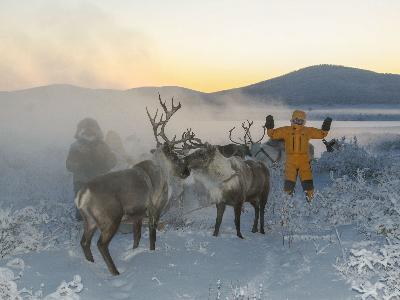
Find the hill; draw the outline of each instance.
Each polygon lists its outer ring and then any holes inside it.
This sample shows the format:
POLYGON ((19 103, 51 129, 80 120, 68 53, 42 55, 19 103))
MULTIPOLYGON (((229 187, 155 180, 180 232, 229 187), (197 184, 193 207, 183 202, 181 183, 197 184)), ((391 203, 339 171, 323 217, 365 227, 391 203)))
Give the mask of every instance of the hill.
POLYGON ((276 102, 289 105, 361 105, 386 104, 400 104, 400 75, 379 73, 355 68, 331 65, 318 65, 305 68, 268 80, 240 88, 215 93, 215 96, 219 96, 244 97, 265 103, 276 102))

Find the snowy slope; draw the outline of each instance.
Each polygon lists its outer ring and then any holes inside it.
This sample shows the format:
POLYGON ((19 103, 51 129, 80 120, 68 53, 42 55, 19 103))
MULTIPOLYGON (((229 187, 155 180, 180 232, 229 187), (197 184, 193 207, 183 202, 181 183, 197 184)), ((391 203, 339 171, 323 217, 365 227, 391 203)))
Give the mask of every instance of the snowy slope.
MULTIPOLYGON (((179 230, 169 227, 158 235, 156 252, 149 252, 146 232, 139 249, 132 251, 132 235, 118 234, 111 243, 111 253, 122 275, 118 277, 111 277, 96 247, 97 234, 93 240, 92 248, 96 261, 93 265, 84 260, 79 244, 79 232, 73 219, 72 187, 71 176, 65 169, 65 158, 74 133, 76 122, 90 112, 98 119, 104 130, 115 129, 121 133, 138 159, 154 145, 151 129, 143 112, 148 100, 155 107, 156 99, 149 97, 129 102, 131 90, 119 97, 112 91, 96 91, 89 97, 86 92, 66 87, 60 102, 53 101, 59 90, 20 95, 7 101, 7 107, 0 112, 0 213, 0 251, 5 244, 7 236, 19 237, 13 241, 17 247, 6 253, 0 261, 0 292, 13 291, 28 300, 47 299, 247 299, 254 296, 261 299, 349 299, 376 293, 375 299, 381 299, 384 293, 398 293, 392 286, 400 286, 400 275, 392 270, 400 267, 399 255, 387 253, 392 248, 398 252, 400 192, 398 180, 399 168, 395 168, 398 157, 385 152, 386 148, 399 149, 398 122, 335 122, 330 137, 372 134, 380 140, 377 150, 381 156, 376 157, 352 144, 338 157, 323 156, 320 161, 316 185, 320 191, 326 188, 310 209, 300 195, 294 199, 296 204, 288 215, 280 209, 284 200, 280 194, 281 175, 274 179, 272 194, 266 219, 269 229, 266 236, 250 233, 253 210, 248 205, 242 219, 242 231, 246 240, 237 239, 234 231, 232 208, 227 209, 221 229, 221 236, 217 238, 211 236, 216 214, 214 207, 198 211, 187 216, 188 224, 179 230), (340 176, 358 176, 357 169, 369 168, 368 178, 343 178, 333 182, 329 180, 329 170, 340 176), (15 257, 24 260, 24 267, 6 266, 15 257), (283 216, 293 222, 286 227, 280 226, 283 216), (342 235, 342 247, 338 242, 335 226, 342 235), (393 168, 388 177, 378 171, 393 168), (37 291, 37 296, 29 296, 28 290, 37 291), (34 209, 20 210, 32 205, 34 209), (343 260, 343 250, 347 259, 343 260)), ((225 109, 224 114, 232 119, 221 121, 206 107, 203 115, 193 114, 196 108, 183 106, 182 115, 171 126, 171 131, 179 132, 183 128, 193 125, 199 136, 215 143, 227 143, 227 131, 246 117, 258 114, 264 116, 267 109, 235 107, 231 116, 225 109)), ((285 111, 276 125, 286 124, 289 112, 285 111)), ((328 112, 322 110, 317 112, 321 116, 328 112)), ((320 122, 310 122, 311 125, 320 126, 320 122)), ((263 121, 260 117, 256 125, 262 125, 263 121)))
MULTIPOLYGON (((266 235, 250 233, 254 210, 247 203, 242 219, 242 229, 245 239, 241 240, 235 236, 232 208, 226 209, 219 238, 211 237, 216 213, 212 206, 186 215, 186 225, 175 230, 171 225, 158 234, 156 252, 149 251, 146 229, 139 249, 132 250, 132 235, 119 233, 111 242, 110 251, 122 275, 115 277, 110 275, 96 247, 97 234, 93 239, 92 248, 96 263, 85 262, 79 243, 81 229, 72 218, 72 204, 69 199, 60 200, 48 198, 33 202, 39 211, 37 217, 34 209, 22 210, 16 208, 13 214, 0 213, 1 239, 3 234, 11 231, 11 237, 34 238, 25 245, 17 240, 17 248, 0 259, 0 294, 12 291, 30 300, 45 299, 197 299, 354 299, 360 295, 365 299, 380 299, 391 293, 396 296, 384 298, 395 300, 400 296, 400 291, 396 291, 400 281, 398 269, 400 262, 398 238, 400 211, 398 176, 399 164, 395 160, 390 160, 388 153, 380 157, 371 156, 360 146, 352 142, 342 149, 338 160, 323 154, 319 162, 321 173, 316 173, 316 185, 319 192, 312 206, 307 204, 299 191, 293 199, 284 198, 280 191, 282 170, 271 168, 273 185, 266 216, 267 231, 266 235), (328 169, 343 171, 342 161, 352 162, 350 170, 346 170, 346 175, 333 180, 329 178, 328 169), (23 259, 24 268, 6 266, 14 258, 23 259), (356 171, 369 166, 371 161, 380 166, 365 173, 356 171), (28 227, 17 227, 25 222, 28 227), (380 173, 383 169, 387 170, 386 174, 380 173)), ((66 178, 61 178, 60 186, 52 187, 52 195, 63 194, 68 190, 66 178)), ((29 197, 20 203, 29 204, 29 197)))
POLYGON ((298 236, 291 247, 282 244, 282 237, 279 233, 268 231, 266 235, 250 233, 253 211, 248 207, 248 211, 243 216, 243 232, 245 240, 237 239, 233 225, 233 212, 228 208, 221 229, 221 236, 217 238, 211 236, 215 213, 214 208, 207 209, 196 217, 206 229, 194 228, 200 224, 195 224, 184 230, 170 230, 159 233, 156 252, 149 251, 147 233, 138 249, 132 250, 132 237, 127 234, 118 234, 111 243, 111 252, 121 273, 118 277, 111 276, 97 250, 94 241, 92 246, 96 263, 85 262, 81 249, 77 246, 65 249, 52 250, 20 256, 25 262, 26 267, 23 276, 18 282, 18 288, 30 287, 34 290, 40 289, 40 284, 45 283, 43 290, 45 295, 55 290, 62 280, 71 279, 77 274, 81 275, 84 288, 78 295, 83 299, 217 299, 217 281, 221 280, 221 299, 232 298, 233 291, 231 285, 241 287, 247 295, 259 294, 261 285, 263 299, 351 299, 354 295, 336 273, 333 267, 336 257, 340 255, 340 249, 331 232, 321 236, 313 236, 311 241, 309 236, 298 236))

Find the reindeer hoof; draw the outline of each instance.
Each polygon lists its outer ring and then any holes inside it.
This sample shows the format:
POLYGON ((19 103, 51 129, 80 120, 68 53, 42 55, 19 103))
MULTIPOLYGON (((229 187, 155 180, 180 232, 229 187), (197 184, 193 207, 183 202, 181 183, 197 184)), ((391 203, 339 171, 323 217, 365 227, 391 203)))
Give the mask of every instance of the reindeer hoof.
POLYGON ((112 275, 115 276, 117 276, 121 274, 117 271, 119 270, 114 270, 113 272, 112 270, 112 275))
POLYGON ((265 234, 265 233, 264 229, 261 229, 260 232, 261 234, 265 234))
POLYGON ((133 249, 139 248, 138 247, 139 245, 133 245, 133 249))
POLYGON ((218 235, 218 232, 214 232, 213 235, 215 237, 219 236, 218 235))
POLYGON ((255 227, 252 228, 252 233, 254 233, 258 232, 258 229, 255 227))
POLYGON ((244 238, 241 233, 238 233, 237 235, 240 239, 244 239, 244 238))
POLYGON ((86 255, 85 253, 85 257, 87 261, 94 263, 94 259, 92 255, 90 254, 86 255))

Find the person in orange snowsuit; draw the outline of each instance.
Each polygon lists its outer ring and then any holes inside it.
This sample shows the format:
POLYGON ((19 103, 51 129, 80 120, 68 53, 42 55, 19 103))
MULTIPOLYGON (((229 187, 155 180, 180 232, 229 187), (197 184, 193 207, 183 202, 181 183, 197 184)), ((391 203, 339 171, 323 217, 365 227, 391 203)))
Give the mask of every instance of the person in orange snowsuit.
POLYGON ((308 153, 309 141, 311 139, 322 139, 326 137, 330 129, 332 119, 328 117, 324 121, 321 129, 305 126, 306 120, 306 115, 304 111, 297 110, 292 113, 291 126, 287 126, 274 129, 274 118, 270 115, 267 116, 265 126, 267 129, 267 134, 271 139, 284 140, 285 144, 286 159, 285 166, 285 176, 284 189, 288 194, 292 195, 296 184, 297 176, 299 175, 304 192, 305 191, 307 200, 311 202, 314 195, 313 177, 310 162, 310 158, 308 153))

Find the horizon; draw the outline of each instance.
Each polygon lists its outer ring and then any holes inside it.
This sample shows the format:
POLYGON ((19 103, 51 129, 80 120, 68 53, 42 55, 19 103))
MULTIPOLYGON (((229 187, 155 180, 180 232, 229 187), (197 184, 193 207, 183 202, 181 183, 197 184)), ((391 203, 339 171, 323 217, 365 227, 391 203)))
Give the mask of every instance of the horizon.
POLYGON ((400 11, 400 2, 389 0, 383 2, 356 0, 328 3, 312 0, 298 2, 273 0, 268 2, 256 0, 249 3, 243 0, 227 1, 184 1, 172 0, 167 3, 154 0, 144 3, 138 1, 72 0, 67 2, 47 0, 39 0, 34 2, 5 0, 0 3, 0 56, 0 90, 5 91, 25 89, 55 84, 65 84, 94 88, 123 90, 140 87, 178 86, 207 93, 245 86, 270 79, 305 67, 327 62, 334 65, 348 66, 383 73, 400 74, 400 62, 397 58, 400 48, 400 42, 396 37, 400 22, 396 12, 400 11))
POLYGON ((173 85, 163 85, 157 86, 155 85, 141 86, 126 88, 114 88, 92 87, 67 83, 52 83, 44 85, 32 86, 32 87, 10 90, 0 90, 0 92, 15 92, 34 89, 55 86, 67 86, 85 89, 100 90, 130 91, 129 90, 145 88, 177 88, 191 90, 195 92, 201 92, 199 93, 209 94, 221 92, 228 90, 238 89, 248 86, 271 80, 277 78, 299 71, 309 68, 324 66, 329 66, 345 68, 358 70, 362 71, 373 72, 377 74, 390 75, 400 75, 396 73, 385 73, 377 72, 373 70, 362 69, 354 67, 338 65, 326 64, 318 64, 304 67, 299 69, 293 70, 287 73, 278 75, 274 77, 265 79, 257 82, 250 83, 245 86, 238 86, 220 90, 212 91, 204 91, 198 90, 183 86, 173 85))

